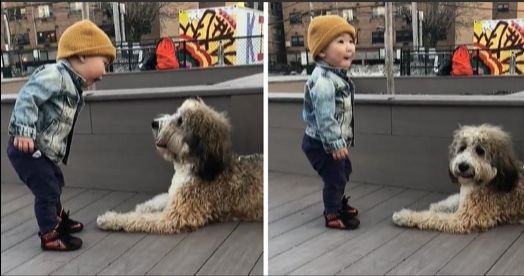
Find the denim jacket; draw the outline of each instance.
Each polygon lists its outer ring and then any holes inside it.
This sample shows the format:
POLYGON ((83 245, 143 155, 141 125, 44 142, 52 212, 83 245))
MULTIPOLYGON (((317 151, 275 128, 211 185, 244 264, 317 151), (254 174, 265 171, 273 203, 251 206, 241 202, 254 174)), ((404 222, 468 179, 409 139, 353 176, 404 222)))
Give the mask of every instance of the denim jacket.
POLYGON ((304 103, 302 115, 306 125, 305 133, 311 137, 321 141, 326 152, 330 153, 341 148, 354 145, 354 101, 355 85, 347 76, 347 71, 339 69, 333 68, 323 61, 319 61, 305 85, 304 103))
POLYGON ((20 89, 11 117, 8 129, 9 136, 20 136, 31 137, 35 143, 35 148, 39 150, 55 163, 67 162, 66 151, 70 145, 74 126, 78 113, 84 107, 84 100, 82 96, 82 91, 85 81, 72 68, 69 62, 64 59, 52 64, 42 65, 34 71, 27 83, 20 89))

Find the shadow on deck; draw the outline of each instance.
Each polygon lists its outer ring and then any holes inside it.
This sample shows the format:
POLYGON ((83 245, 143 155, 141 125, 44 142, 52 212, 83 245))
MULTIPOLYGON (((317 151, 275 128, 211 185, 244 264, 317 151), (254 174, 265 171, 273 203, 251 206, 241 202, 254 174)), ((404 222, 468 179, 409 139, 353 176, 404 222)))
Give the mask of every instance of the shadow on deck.
POLYGON ((153 197, 152 193, 121 192, 99 189, 92 189, 65 187, 62 197, 64 207, 71 210, 72 217, 84 223, 86 229, 77 235, 85 242, 80 250, 69 252, 57 252, 41 251, 37 232, 37 226, 33 208, 33 196, 27 187, 19 184, 1 183, 1 275, 8 275, 140 275, 259 275, 263 274, 263 228, 261 223, 241 223, 235 222, 211 225, 194 232, 175 235, 157 235, 138 233, 106 232, 96 228, 96 216, 108 210, 127 211, 133 209, 135 205, 153 197))
POLYGON ((455 235, 396 227, 391 220, 392 213, 404 207, 415 209, 426 209, 430 203, 444 198, 449 194, 398 187, 353 183, 348 185, 346 193, 351 196, 350 204, 360 210, 361 225, 357 230, 351 231, 332 230, 323 227, 321 181, 319 177, 269 171, 269 251, 268 260, 269 274, 274 275, 292 274, 297 275, 355 274, 366 275, 433 275, 437 274, 450 275, 521 275, 524 270, 524 225, 502 226, 481 234, 455 235))

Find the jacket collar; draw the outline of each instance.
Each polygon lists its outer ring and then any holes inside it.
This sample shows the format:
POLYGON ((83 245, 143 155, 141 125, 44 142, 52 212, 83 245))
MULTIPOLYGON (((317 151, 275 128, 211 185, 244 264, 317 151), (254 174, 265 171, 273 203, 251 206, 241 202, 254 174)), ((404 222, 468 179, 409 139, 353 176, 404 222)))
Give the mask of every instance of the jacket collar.
POLYGON ((347 80, 348 79, 347 74, 348 70, 344 69, 337 68, 330 65, 324 61, 323 60, 319 60, 315 62, 317 65, 325 69, 333 72, 344 79, 345 80, 347 80))
POLYGON ((70 75, 76 87, 80 94, 82 94, 83 90, 83 89, 87 87, 87 83, 83 77, 73 69, 72 65, 70 63, 67 59, 61 59, 57 61, 57 63, 62 64, 66 69, 70 75))

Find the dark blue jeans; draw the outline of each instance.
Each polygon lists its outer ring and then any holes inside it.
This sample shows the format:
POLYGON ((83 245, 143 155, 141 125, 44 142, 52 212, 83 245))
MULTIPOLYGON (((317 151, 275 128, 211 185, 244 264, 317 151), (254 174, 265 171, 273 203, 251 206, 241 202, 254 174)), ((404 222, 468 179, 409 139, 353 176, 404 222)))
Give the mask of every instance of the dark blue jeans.
POLYGON ((348 158, 343 160, 337 160, 333 159, 332 155, 325 152, 321 141, 312 138, 306 134, 303 135, 302 148, 310 163, 315 170, 321 177, 324 183, 323 192, 323 199, 325 212, 329 214, 333 214, 338 212, 342 208, 341 203, 342 196, 344 195, 345 187, 349 179, 352 169, 351 161, 348 158))
POLYGON ((46 233, 56 227, 58 223, 57 216, 62 208, 60 198, 64 184, 64 180, 63 175, 59 166, 42 154, 40 158, 34 158, 31 153, 27 153, 20 151, 14 147, 12 137, 9 141, 7 149, 7 155, 20 179, 29 187, 35 197, 34 205, 34 209, 39 228, 41 233, 46 233))

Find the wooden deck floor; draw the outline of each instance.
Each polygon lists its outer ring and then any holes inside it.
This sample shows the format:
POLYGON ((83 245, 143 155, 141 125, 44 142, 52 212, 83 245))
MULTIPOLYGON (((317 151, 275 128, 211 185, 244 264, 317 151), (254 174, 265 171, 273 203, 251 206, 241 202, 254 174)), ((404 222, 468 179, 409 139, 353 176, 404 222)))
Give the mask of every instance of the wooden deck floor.
POLYGON ((406 207, 418 209, 426 209, 430 203, 445 198, 445 194, 409 189, 366 184, 350 184, 346 193, 351 196, 350 203, 360 210, 361 227, 353 231, 344 231, 328 229, 323 226, 321 191, 321 178, 274 172, 269 172, 269 274, 276 275, 292 274, 297 275, 345 275, 350 274, 373 275, 482 275, 521 275, 524 271, 524 225, 503 226, 481 234, 455 235, 396 227, 391 221, 391 216, 394 211, 406 207))
POLYGON ((85 242, 80 250, 69 252, 50 252, 41 250, 33 208, 33 197, 28 188, 22 185, 2 183, 1 191, 1 275, 181 275, 263 275, 263 228, 261 223, 228 223, 211 225, 195 232, 176 235, 155 235, 136 233, 107 232, 99 230, 95 223, 97 215, 110 209, 125 211, 133 209, 136 204, 151 198, 152 194, 69 188, 65 188, 62 197, 64 207, 70 209, 73 218, 83 222, 86 229, 77 235, 85 242))

